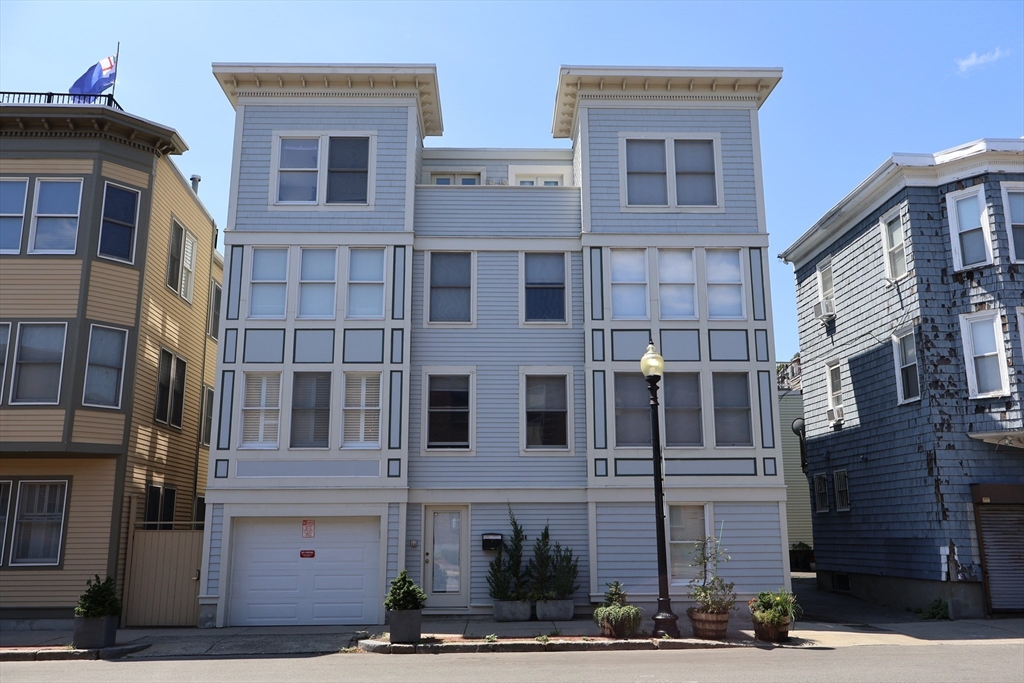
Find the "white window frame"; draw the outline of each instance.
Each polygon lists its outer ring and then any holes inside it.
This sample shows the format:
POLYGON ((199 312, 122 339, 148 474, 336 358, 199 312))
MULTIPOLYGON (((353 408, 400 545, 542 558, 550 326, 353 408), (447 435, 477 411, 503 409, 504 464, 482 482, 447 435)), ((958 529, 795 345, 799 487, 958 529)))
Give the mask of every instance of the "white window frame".
MULTIPOLYGON (((675 501, 668 504, 669 512, 665 521, 667 526, 666 541, 668 546, 666 550, 669 560, 670 585, 686 585, 690 580, 689 576, 680 577, 672 574, 671 549, 673 545, 693 546, 694 542, 701 539, 688 539, 674 542, 671 538, 671 507, 703 507, 704 525, 703 534, 705 538, 712 536, 711 521, 713 517, 713 503, 708 503, 675 501)), ((694 566, 696 576, 700 576, 700 570, 694 566)))
POLYGON ((385 399, 384 374, 379 371, 347 370, 342 373, 341 392, 342 392, 341 409, 340 448, 344 450, 380 450, 382 446, 383 433, 385 429, 383 404, 385 399), (346 414, 353 411, 359 413, 361 417, 360 437, 364 439, 366 431, 365 415, 375 410, 378 416, 378 428, 377 441, 345 441, 345 418, 346 414), (348 406, 346 402, 348 381, 349 377, 359 378, 361 386, 359 406, 348 406), (376 407, 366 404, 366 379, 376 376, 378 380, 378 403, 376 407))
POLYGON ((844 403, 842 383, 842 364, 840 359, 825 362, 825 371, 827 394, 827 406, 829 409, 844 408, 844 403), (839 387, 833 386, 832 377, 832 369, 837 369, 839 373, 839 387), (839 403, 835 400, 837 392, 840 397, 839 403))
POLYGON ((291 251, 288 246, 264 246, 254 246, 250 249, 248 269, 248 319, 265 320, 281 320, 286 319, 288 312, 288 286, 291 268, 291 251), (279 315, 256 315, 252 313, 253 295, 253 284, 271 284, 284 285, 285 289, 284 302, 284 311, 279 315), (285 271, 283 280, 253 280, 253 270, 255 263, 255 253, 260 250, 279 251, 285 251, 285 271))
MULTIPOLYGON (((697 279, 697 261, 696 248, 658 247, 656 251, 656 261, 658 269, 658 283, 659 291, 658 298, 659 320, 699 320, 700 314, 697 279), (694 316, 665 316, 661 304, 664 298, 661 293, 661 288, 665 285, 673 286, 688 285, 692 286, 694 311, 694 316), (663 279, 661 271, 661 252, 688 251, 691 256, 692 267, 689 281, 682 281, 668 282, 663 279)), ((742 256, 741 258, 741 279, 742 277, 742 256)))
MULTIPOLYGON (((894 208, 882 216, 879 222, 879 228, 881 233, 886 275, 891 281, 897 281, 910 276, 913 269, 911 264, 907 228, 907 224, 903 219, 900 206, 894 208), (902 246, 905 271, 904 275, 895 275, 892 266, 891 253, 902 246), (902 239, 898 245, 890 244, 887 225, 897 219, 900 223, 902 239)), ((835 290, 835 281, 833 277, 833 293, 835 290)))
POLYGON ((101 204, 99 238, 97 244, 97 257, 117 262, 123 263, 134 264, 139 231, 139 218, 141 207, 141 191, 135 188, 109 181, 104 181, 103 200, 101 204), (103 226, 105 219, 105 209, 107 194, 107 190, 110 185, 125 191, 136 194, 136 202, 134 222, 132 227, 131 254, 128 260, 121 259, 117 257, 100 253, 100 245, 102 244, 103 230, 103 226))
POLYGON ((686 132, 664 133, 638 132, 619 132, 618 137, 620 210, 624 212, 679 213, 723 213, 725 209, 721 135, 716 132, 686 132), (628 205, 626 154, 626 140, 663 140, 666 159, 667 206, 647 205, 628 205), (714 152, 716 205, 677 205, 675 157, 674 144, 676 140, 697 140, 712 141, 714 152))
POLYGON ((8 519, 11 519, 12 541, 9 552, 7 566, 16 567, 61 566, 66 541, 65 534, 69 512, 69 491, 72 481, 66 479, 24 479, 17 481, 17 499, 8 519), (60 533, 56 561, 52 562, 22 562, 14 563, 13 559, 15 547, 14 541, 16 534, 22 491, 22 484, 64 484, 64 496, 62 508, 60 533))
POLYGON ((962 271, 993 264, 993 257, 991 241, 991 226, 988 214, 984 185, 979 185, 961 190, 947 193, 945 197, 954 267, 954 271, 962 271), (981 213, 980 218, 981 227, 986 255, 986 261, 964 266, 960 246, 960 232, 956 207, 956 202, 971 195, 978 195, 981 213))
POLYGON ((911 327, 899 330, 893 334, 892 340, 895 368, 898 401, 900 405, 921 401, 920 359, 916 345, 915 328, 911 327), (918 395, 913 397, 906 397, 902 374, 904 366, 902 359, 901 340, 909 336, 912 340, 915 348, 915 370, 918 380, 918 395))
POLYGON ((484 172, 431 172, 429 176, 429 184, 433 186, 450 187, 478 187, 483 185, 484 172), (436 182, 442 178, 446 178, 452 181, 446 184, 436 182), (472 179, 477 182, 472 183, 462 183, 466 179, 472 179))
POLYGON ((1 182, 19 182, 24 183, 24 192, 21 213, 17 214, 12 213, 0 214, 0 217, 9 218, 17 217, 21 219, 21 224, 19 230, 18 248, 13 250, 9 249, 0 249, 0 254, 21 254, 21 246, 24 235, 25 214, 27 210, 27 204, 29 193, 29 178, 25 177, 5 177, 0 178, 1 182))
POLYGON ((388 266, 388 249, 383 246, 369 246, 349 247, 346 268, 345 319, 356 320, 383 320, 388 310, 387 290, 388 266), (351 311, 351 292, 353 284, 368 284, 379 285, 381 289, 381 307, 379 315, 353 315, 351 311), (352 280, 352 264, 353 254, 358 251, 372 251, 383 252, 381 278, 380 280, 352 280))
POLYGON ((477 406, 476 366, 424 366, 421 375, 421 392, 422 396, 421 421, 421 449, 424 454, 441 454, 447 456, 463 455, 476 456, 476 426, 477 406), (469 416, 468 420, 469 442, 469 448, 442 448, 429 446, 429 380, 431 376, 469 376, 469 416))
MULTIPOLYGON (((47 177, 36 178, 34 192, 32 217, 27 252, 33 254, 77 254, 77 239, 81 230, 81 206, 83 190, 83 178, 47 177), (34 247, 37 232, 38 210, 38 202, 40 194, 40 187, 44 182, 77 182, 79 187, 77 212, 75 216, 76 221, 75 242, 74 247, 69 250, 38 249, 34 247)), ((70 214, 45 214, 44 217, 70 217, 70 214)))
POLYGON ((835 508, 837 512, 846 512, 850 511, 848 472, 846 469, 842 469, 833 471, 833 484, 835 495, 836 506, 835 508))
POLYGON ((424 312, 423 327, 450 327, 473 328, 477 327, 477 295, 478 291, 477 278, 477 252, 457 249, 452 250, 446 249, 437 249, 425 252, 424 259, 425 263, 424 312), (470 253, 470 321, 432 321, 430 308, 431 290, 431 263, 434 253, 470 253))
POLYGON ((8 405, 59 405, 61 393, 63 376, 63 366, 66 359, 67 331, 68 322, 56 322, 34 321, 31 323, 19 322, 16 343, 14 349, 14 357, 11 364, 12 380, 8 401, 8 405), (56 400, 51 402, 16 401, 14 395, 17 385, 15 378, 18 367, 18 360, 21 349, 20 345, 22 332, 25 327, 39 325, 57 325, 63 327, 63 341, 61 353, 61 359, 56 396, 56 400))
MULTIPOLYGON (((755 385, 757 376, 755 372, 751 372, 739 367, 735 369, 724 369, 712 371, 710 384, 711 396, 711 421, 714 447, 716 450, 723 449, 731 450, 756 448, 759 421, 755 417, 756 404, 754 400, 757 389, 755 385), (715 404, 715 376, 720 374, 741 374, 746 375, 747 393, 747 407, 750 430, 750 444, 720 445, 717 430, 716 412, 718 408, 715 404)), ((702 419, 704 415, 703 389, 702 385, 702 419)))
POLYGON ((85 362, 86 367, 85 376, 83 382, 82 405, 92 407, 117 410, 121 408, 123 396, 123 390, 126 361, 129 339, 129 330, 106 325, 91 324, 90 329, 89 340, 85 362), (122 333, 124 338, 120 371, 120 380, 118 388, 116 405, 110 405, 94 404, 86 402, 86 391, 88 379, 89 357, 90 359, 93 336, 93 331, 97 328, 107 329, 122 333))
POLYGON ((7 340, 3 352, 2 358, 0 358, 0 403, 3 402, 6 375, 9 368, 13 368, 13 364, 8 362, 11 352, 12 333, 13 325, 9 322, 0 323, 0 329, 7 328, 7 340))
POLYGON ((649 252, 647 248, 628 247, 630 248, 613 248, 609 249, 607 266, 609 287, 608 294, 608 305, 611 310, 611 320, 650 320, 650 263, 649 252), (615 285, 635 286, 642 283, 630 281, 616 282, 613 278, 613 261, 615 252, 638 251, 643 252, 644 272, 644 281, 643 279, 645 311, 642 316, 634 316, 616 315, 614 308, 613 295, 615 285))
MULTIPOLYGON (((303 320, 335 320, 337 312, 338 255, 338 251, 335 247, 312 245, 307 245, 299 249, 298 260, 296 271, 298 281, 297 294, 297 299, 295 303, 295 318, 303 320), (333 251, 334 267, 334 275, 332 280, 302 280, 302 256, 305 251, 333 251), (314 285, 332 285, 332 304, 330 308, 331 312, 329 315, 302 315, 302 308, 303 286, 307 284, 314 285)), ((287 290, 288 274, 286 270, 285 288, 286 316, 287 316, 287 290)), ((290 251, 285 261, 290 261, 290 251)), ((250 277, 250 287, 252 282, 250 277)))
POLYGON ((519 327, 553 327, 572 328, 571 269, 571 259, 568 253, 555 251, 531 251, 529 252, 519 252, 518 258, 519 278, 519 327), (526 320, 526 289, 527 288, 525 262, 527 254, 555 254, 560 252, 563 256, 563 284, 564 320, 526 320))
POLYGON ((1024 253, 1018 254, 1015 248, 1013 237, 1009 198, 1009 193, 1024 193, 1024 182, 1014 181, 1005 181, 1000 183, 1001 189, 1004 223, 1004 227, 1006 231, 1009 244, 1009 248, 1010 260, 1015 263, 1024 263, 1024 253))
POLYGON ((318 131, 299 130, 272 131, 271 146, 271 180, 268 195, 268 211, 364 211, 373 210, 375 203, 376 160, 377 152, 377 130, 318 131), (368 138, 367 203, 327 203, 327 186, 329 143, 330 139, 343 137, 360 138, 368 138), (318 139, 317 200, 312 202, 277 201, 280 171, 279 166, 281 140, 289 138, 318 139))
POLYGON ((739 286, 740 290, 741 314, 736 316, 712 315, 710 303, 706 301, 707 316, 709 320, 747 320, 747 274, 744 256, 745 250, 736 248, 705 248, 704 253, 704 278, 705 298, 707 299, 709 285, 726 285, 739 286), (713 251, 726 251, 738 253, 740 281, 736 282, 712 282, 708 276, 707 267, 707 253, 713 251))
MULTIPOLYGON (((531 180, 535 182, 546 180, 557 180, 560 186, 564 187, 573 186, 573 169, 571 165, 517 165, 509 164, 508 169, 508 182, 510 186, 521 187, 520 180, 531 180)), ((544 185, 535 185, 535 187, 544 187, 544 185)))
POLYGON ((816 268, 817 289, 818 299, 820 303, 830 300, 835 302, 835 281, 834 272, 832 268, 831 258, 827 258, 818 264, 816 268), (827 271, 832 282, 832 291, 831 295, 827 295, 824 285, 824 278, 823 274, 827 271))
POLYGON ((528 456, 539 455, 571 455, 574 451, 574 382, 572 366, 519 366, 519 391, 520 455, 528 456), (567 446, 544 446, 528 447, 527 442, 527 422, 526 417, 527 405, 526 400, 527 378, 536 376, 563 376, 566 383, 566 399, 567 403, 566 414, 567 446))
POLYGON ((262 371, 254 370, 242 372, 240 406, 238 444, 238 450, 279 450, 281 441, 283 404, 285 403, 285 394, 286 388, 281 371, 262 371), (276 407, 265 405, 266 392, 264 389, 260 407, 245 407, 245 395, 248 376, 258 376, 264 378, 276 376, 279 383, 279 399, 276 407), (247 411, 259 412, 261 416, 261 435, 264 431, 265 417, 263 413, 269 410, 276 410, 278 423, 277 430, 277 438, 274 442, 262 441, 249 442, 244 440, 245 422, 245 415, 247 411))
POLYGON ((422 169, 420 181, 422 185, 428 185, 434 187, 466 187, 485 186, 487 183, 487 170, 486 166, 452 166, 454 167, 439 168, 435 167, 422 169), (464 186, 456 184, 459 176, 466 177, 470 176, 478 178, 478 184, 464 186), (435 185, 434 181, 436 177, 441 177, 444 176, 453 178, 453 184, 449 185, 435 185))
POLYGON ((969 399, 982 399, 1006 396, 1010 394, 1005 344, 1003 334, 999 310, 990 310, 979 313, 959 315, 965 366, 968 381, 969 399), (996 354, 1000 371, 1001 386, 999 390, 984 393, 980 393, 975 368, 975 357, 971 332, 971 324, 989 321, 993 328, 996 348, 996 354))
POLYGON ((817 473, 813 475, 814 499, 815 514, 825 513, 829 512, 828 489, 828 480, 827 473, 817 473), (824 505, 821 504, 824 500, 824 505))

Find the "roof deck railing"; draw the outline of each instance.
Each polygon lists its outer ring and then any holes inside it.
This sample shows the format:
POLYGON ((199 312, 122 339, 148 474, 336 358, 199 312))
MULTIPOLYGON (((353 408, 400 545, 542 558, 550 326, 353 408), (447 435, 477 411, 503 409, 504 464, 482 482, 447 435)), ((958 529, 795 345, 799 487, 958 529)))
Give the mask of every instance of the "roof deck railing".
POLYGON ((88 95, 63 93, 17 92, 5 92, 0 92, 0 104, 27 104, 82 105, 96 105, 108 107, 120 111, 124 111, 122 107, 117 103, 112 94, 88 95))

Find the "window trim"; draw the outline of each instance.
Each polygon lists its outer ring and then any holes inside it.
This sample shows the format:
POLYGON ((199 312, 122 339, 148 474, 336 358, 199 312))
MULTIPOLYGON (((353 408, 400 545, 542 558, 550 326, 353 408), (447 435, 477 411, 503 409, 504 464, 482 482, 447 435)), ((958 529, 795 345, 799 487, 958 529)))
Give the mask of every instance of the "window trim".
POLYGON ((817 264, 815 271, 816 275, 817 295, 817 302, 822 303, 830 299, 834 304, 836 296, 835 281, 834 273, 832 266, 831 257, 827 257, 817 264), (828 270, 832 283, 832 293, 830 297, 826 296, 823 281, 823 273, 828 270))
POLYGON ((369 211, 374 209, 375 201, 377 142, 378 131, 374 130, 273 130, 271 136, 270 165, 270 183, 267 207, 269 211, 369 211), (345 138, 368 138, 367 199, 366 203, 327 203, 327 198, 329 142, 331 138, 345 138), (317 170, 317 200, 312 202, 278 201, 280 173, 279 165, 281 140, 289 138, 306 139, 318 139, 317 170))
MULTIPOLYGON (((662 429, 664 434, 663 443, 663 449, 682 452, 686 451, 703 450, 708 447, 705 438, 705 421, 706 415, 704 389, 705 389, 704 373, 700 372, 698 367, 689 368, 683 367, 674 369, 664 373, 660 386, 659 414, 662 424, 662 429), (668 411, 666 392, 667 387, 665 377, 670 374, 678 374, 682 375, 689 374, 697 376, 698 387, 699 415, 700 444, 692 445, 669 445, 667 428, 668 422, 668 411)), ((712 404, 712 421, 714 417, 713 413, 714 407, 712 404)), ((752 421, 751 430, 755 429, 752 421)))
MULTIPOLYGON (((712 523, 713 519, 713 502, 672 501, 665 504, 669 508, 665 521, 667 527, 665 541, 667 545, 666 552, 669 559, 668 568, 670 585, 677 586, 687 585, 691 579, 683 577, 677 577, 672 574, 671 555, 671 548, 673 544, 671 537, 671 507, 702 507, 704 520, 704 537, 713 537, 712 523)), ((678 544, 691 544, 698 539, 690 539, 674 542, 678 544)), ((699 569, 696 574, 700 574, 699 569)))
POLYGON ((836 504, 835 508, 836 512, 847 512, 851 509, 849 497, 849 490, 848 471, 844 469, 833 471, 833 485, 836 504), (841 480, 842 486, 839 485, 841 480))
POLYGON ((14 478, 7 480, 12 482, 12 493, 11 498, 16 500, 8 518, 8 524, 11 529, 12 544, 7 552, 5 569, 13 569, 47 567, 62 567, 66 542, 66 532, 68 524, 70 496, 72 477, 61 477, 53 479, 14 478), (13 563, 14 548, 14 542, 23 483, 38 484, 62 483, 65 485, 60 537, 60 541, 58 545, 57 558, 56 562, 13 563), (17 483, 17 498, 15 499, 13 487, 17 483))
POLYGON ((1010 213, 1009 193, 1024 193, 1024 182, 1020 181, 1002 181, 1000 184, 1003 212, 1003 222, 1009 244, 1009 249, 1010 261, 1013 263, 1024 263, 1024 253, 1017 254, 1014 244, 1012 228, 1012 217, 1010 213))
POLYGON ((523 328, 532 327, 543 327, 572 328, 571 261, 567 252, 559 251, 534 251, 520 251, 518 255, 519 283, 519 327, 523 328), (526 290, 527 286, 525 261, 528 254, 561 254, 563 258, 563 320, 526 320, 526 290))
MULTIPOLYGON (((84 179, 71 177, 37 177, 35 182, 29 238, 27 248, 27 254, 50 254, 73 255, 77 254, 77 241, 81 228, 81 219, 82 197, 84 186, 84 179), (38 208, 38 201, 40 194, 40 187, 43 182, 77 182, 79 187, 77 213, 75 215, 76 219, 75 244, 71 250, 38 249, 34 247, 37 234, 38 208)), ((44 217, 61 216, 67 217, 71 214, 45 214, 44 217)))
POLYGON ((572 366, 524 366, 519 366, 519 418, 520 456, 565 456, 574 454, 574 382, 572 366), (536 376, 562 376, 566 384, 566 446, 542 446, 530 447, 527 443, 527 425, 526 414, 527 378, 536 376))
POLYGON ((66 358, 66 351, 68 322, 56 322, 34 321, 32 322, 19 322, 13 361, 11 365, 12 373, 12 381, 7 405, 20 405, 24 406, 41 405, 59 405, 63 380, 63 369, 66 358), (58 325, 63 327, 63 341, 61 353, 61 359, 56 396, 56 400, 51 402, 19 401, 15 401, 15 392, 17 385, 15 378, 18 367, 18 360, 20 356, 22 331, 24 327, 39 325, 58 325))
MULTIPOLYGON (((338 282, 339 268, 337 247, 326 245, 307 244, 299 247, 298 260, 296 270, 297 282, 295 308, 295 320, 335 320, 337 316, 338 296, 338 282), (301 313, 303 284, 332 284, 332 303, 329 315, 305 315, 301 313), (332 280, 303 280, 302 272, 303 256, 304 251, 333 251, 334 273, 332 280)), ((287 298, 287 288, 290 274, 286 265, 286 272, 285 283, 286 287, 285 300, 285 315, 287 316, 288 303, 287 298)), ((290 249, 286 257, 286 262, 291 260, 291 254, 290 249)), ((250 276, 250 293, 252 281, 250 276)))
POLYGON ((13 328, 12 322, 0 322, 0 330, 6 326, 7 330, 7 340, 3 355, 0 359, 0 404, 3 404, 6 374, 8 369, 13 367, 13 363, 8 363, 11 353, 12 346, 11 343, 11 332, 13 328))
MULTIPOLYGON (((711 421, 713 444, 714 449, 736 450, 737 449, 750 450, 758 448, 757 443, 757 437, 759 422, 755 420, 756 376, 756 372, 747 369, 743 365, 736 368, 712 371, 710 384, 711 396, 711 421), (729 375, 732 374, 741 374, 746 377, 748 422, 750 430, 750 444, 720 445, 717 432, 715 411, 719 408, 715 404, 715 375, 729 375), (750 381, 752 374, 754 382, 750 381)), ((704 409, 702 401, 702 419, 704 409)), ((702 388, 702 400, 703 398, 703 386, 702 388)))
POLYGON ((103 197, 99 219, 100 226, 97 247, 97 257, 112 261, 131 265, 135 264, 135 257, 138 238, 139 224, 139 217, 141 209, 141 190, 107 180, 104 182, 103 197), (128 260, 105 254, 100 251, 103 234, 103 225, 105 221, 105 208, 107 196, 107 189, 110 185, 119 189, 134 193, 136 197, 135 218, 132 227, 131 254, 128 260))
POLYGON ((352 245, 347 250, 347 255, 345 279, 345 320, 385 320, 388 308, 387 294, 388 290, 388 250, 386 246, 380 245, 352 245), (351 284, 379 284, 381 288, 381 302, 380 315, 351 315, 351 284), (352 280, 352 263, 353 253, 358 251, 374 251, 383 252, 381 281, 352 280))
POLYGON ((618 132, 618 138, 620 211, 625 212, 654 213, 724 213, 726 209, 724 194, 724 188, 721 134, 717 132, 668 132, 664 133, 646 132, 618 132), (626 140, 663 140, 666 162, 667 205, 628 205, 626 154, 626 140), (678 205, 676 194, 676 177, 674 143, 678 140, 696 141, 712 141, 715 165, 715 181, 716 205, 678 205))
POLYGON ((608 249, 608 306, 610 310, 610 320, 651 320, 650 283, 650 256, 648 247, 616 247, 608 249), (642 251, 644 256, 644 290, 645 314, 641 316, 623 316, 615 314, 614 303, 612 295, 616 284, 629 285, 641 284, 637 282, 616 282, 613 278, 613 263, 614 253, 623 251, 642 251))
MULTIPOLYGON (((695 321, 700 319, 701 312, 698 293, 697 260, 697 249, 693 247, 683 247, 665 246, 655 248, 655 261, 657 269, 658 299, 658 319, 673 321, 695 321), (663 312, 661 303, 663 299, 661 289, 663 285, 693 285, 693 294, 694 316, 666 316, 663 312), (662 280, 660 256, 662 251, 669 252, 678 251, 682 252, 690 251, 692 266, 691 272, 692 278, 691 282, 666 282, 662 280)), ((741 264, 741 279, 742 277, 742 262, 741 264)))
POLYGON ((920 402, 921 398, 920 361, 916 344, 915 328, 910 327, 900 329, 893 333, 892 340, 895 368, 898 405, 920 402), (913 339, 915 354, 915 372, 918 378, 918 396, 906 398, 902 374, 903 368, 900 341, 909 336, 913 339))
MULTIPOLYGON (((342 371, 340 411, 341 409, 339 448, 344 451, 380 451, 383 447, 383 439, 385 428, 385 397, 384 372, 380 370, 361 370, 351 369, 342 371), (376 409, 378 416, 378 437, 376 442, 365 441, 353 442, 345 442, 345 414, 350 411, 359 411, 361 415, 376 409), (357 377, 361 380, 363 387, 361 391, 363 403, 358 407, 348 407, 345 401, 348 376, 357 377), (372 376, 377 376, 379 384, 379 402, 376 408, 368 407, 365 403, 365 380, 372 376)), ((365 436, 365 419, 360 432, 360 437, 365 436)))
MULTIPOLYGON (((525 180, 550 179, 559 178, 559 187, 568 187, 573 186, 573 167, 569 165, 526 165, 508 164, 508 186, 520 187, 519 183, 520 179, 525 180), (522 178, 519 176, 527 176, 522 178)), ((534 187, 545 187, 542 185, 534 187)))
POLYGON ((483 186, 485 181, 486 170, 482 169, 479 171, 433 171, 429 172, 428 181, 429 185, 433 186, 448 187, 476 187, 483 186), (449 178, 453 181, 448 184, 437 183, 436 181, 442 177, 449 178), (467 178, 472 178, 477 182, 471 183, 462 183, 461 181, 467 178))
POLYGON ((477 250, 459 250, 437 249, 424 252, 425 275, 423 327, 472 328, 477 328, 477 250), (470 257, 470 321, 432 321, 430 308, 431 290, 432 286, 431 277, 431 263, 434 253, 468 253, 470 257))
POLYGON ((200 245, 199 240, 184 225, 178 218, 172 215, 172 220, 166 270, 164 281, 165 286, 179 298, 190 305, 193 301, 198 260, 198 253, 200 245), (190 294, 187 298, 182 294, 181 289, 184 278, 186 245, 190 238, 195 243, 194 254, 194 261, 192 271, 192 284, 190 294), (174 236, 176 227, 181 229, 181 242, 177 257, 178 264, 177 271, 176 287, 172 288, 166 280, 171 270, 171 259, 174 254, 171 248, 173 244, 174 236))
POLYGON ((844 408, 843 390, 842 381, 842 363, 841 359, 834 359, 825 362, 825 369, 827 401, 827 409, 844 408), (839 380, 838 393, 835 386, 833 388, 832 377, 832 369, 838 369, 839 373, 839 380), (836 392, 840 395, 840 402, 836 404, 835 399, 836 392))
POLYGON ((963 314, 959 316, 963 352, 968 385, 969 399, 984 399, 1001 397, 1010 395, 1005 343, 1003 339, 1000 311, 996 309, 972 314, 963 314), (975 368, 975 358, 971 330, 971 324, 986 320, 991 321, 995 338, 996 352, 1000 372, 1001 388, 996 391, 980 393, 975 368))
POLYGON ((487 170, 486 166, 451 166, 453 167, 440 168, 436 167, 428 168, 423 168, 421 171, 420 184, 434 187, 478 187, 487 185, 487 170), (448 185, 435 185, 434 180, 435 176, 479 176, 479 183, 476 185, 470 185, 464 186, 456 184, 448 185))
POLYGON ((250 256, 247 268, 248 281, 247 302, 247 319, 260 320, 285 320, 288 315, 288 292, 291 273, 291 250, 289 245, 255 245, 250 248, 250 256), (285 288, 284 301, 284 309, 281 315, 253 315, 253 287, 255 283, 276 284, 283 284, 285 288), (283 280, 261 280, 257 281, 253 279, 253 272, 256 252, 261 250, 274 251, 283 251, 285 255, 285 271, 283 280))
POLYGON ((421 372, 421 394, 423 398, 421 402, 421 445, 420 450, 423 455, 465 456, 476 456, 476 423, 477 409, 476 366, 424 366, 421 372), (451 448, 429 447, 429 381, 431 376, 468 376, 469 382, 469 404, 468 433, 469 441, 468 448, 451 448))
POLYGON ((154 421, 173 429, 183 430, 184 422, 184 404, 188 389, 187 378, 187 370, 189 363, 187 359, 181 356, 175 351, 165 346, 161 346, 158 355, 158 368, 156 387, 156 399, 154 407, 154 421), (163 420, 159 418, 160 381, 159 372, 160 356, 166 351, 172 358, 171 372, 168 390, 168 402, 167 419, 163 420), (175 378, 177 377, 179 363, 185 363, 185 375, 182 381, 182 424, 176 425, 171 421, 174 406, 173 399, 175 378))
POLYGON ((703 271, 704 279, 703 286, 705 299, 707 299, 709 285, 726 285, 739 286, 740 292, 741 311, 739 316, 712 315, 710 303, 706 301, 707 320, 712 321, 730 320, 735 321, 744 321, 748 320, 747 300, 748 296, 748 276, 746 268, 749 263, 749 259, 744 259, 743 255, 745 250, 741 248, 727 247, 703 248, 703 271), (739 282, 713 282, 708 279, 707 253, 712 251, 721 251, 736 252, 739 264, 739 282))
POLYGON ((968 270, 993 264, 993 252, 991 242, 991 234, 992 228, 986 201, 985 186, 983 184, 974 186, 961 190, 949 192, 945 195, 945 199, 953 259, 954 272, 968 270), (972 195, 978 195, 981 212, 980 217, 981 228, 986 255, 986 259, 982 262, 964 266, 960 249, 960 236, 959 221, 956 206, 956 202, 972 195))
POLYGON ((129 330, 108 325, 98 324, 90 324, 89 339, 85 361, 85 373, 83 381, 82 406, 98 408, 110 410, 121 410, 123 399, 123 389, 126 366, 126 362, 129 339, 129 330), (100 328, 117 331, 123 333, 124 339, 120 371, 120 380, 118 388, 116 406, 88 403, 86 397, 89 362, 93 337, 93 332, 96 328, 100 328))
POLYGON ((828 480, 827 473, 815 473, 813 477, 814 508, 815 514, 829 513, 828 488, 828 480))
MULTIPOLYGON (((879 223, 879 228, 882 240, 884 266, 887 278, 893 282, 902 280, 911 276, 913 269, 909 258, 910 254, 907 230, 908 226, 907 222, 903 220, 902 206, 896 206, 881 216, 879 223), (895 250, 897 246, 889 244, 887 225, 895 220, 899 220, 902 237, 900 244, 903 249, 903 254, 905 274, 897 276, 893 274, 890 253, 895 250)), ((833 277, 833 299, 835 291, 835 281, 833 277)))
MULTIPOLYGON (((28 208, 29 186, 29 177, 9 177, 3 176, 0 181, 5 182, 23 182, 25 187, 21 211, 20 215, 21 221, 19 232, 18 248, 14 250, 8 249, 0 249, 0 254, 20 254, 25 231, 25 219, 28 208)), ((0 217, 11 218, 19 216, 19 214, 9 214, 0 214, 0 217)))

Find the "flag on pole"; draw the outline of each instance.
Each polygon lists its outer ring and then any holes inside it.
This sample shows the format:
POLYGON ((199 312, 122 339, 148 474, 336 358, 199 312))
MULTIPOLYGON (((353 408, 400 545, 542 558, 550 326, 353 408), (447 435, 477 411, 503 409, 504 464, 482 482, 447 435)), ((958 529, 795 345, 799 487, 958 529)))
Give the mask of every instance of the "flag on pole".
POLYGON ((114 83, 116 76, 116 60, 114 56, 108 56, 89 68, 69 89, 69 94, 99 95, 114 83))

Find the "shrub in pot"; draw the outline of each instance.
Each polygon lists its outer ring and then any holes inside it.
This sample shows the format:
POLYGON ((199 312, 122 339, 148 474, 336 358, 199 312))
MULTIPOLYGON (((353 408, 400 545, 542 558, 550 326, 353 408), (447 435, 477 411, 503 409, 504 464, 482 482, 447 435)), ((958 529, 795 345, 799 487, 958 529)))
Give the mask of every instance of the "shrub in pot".
POLYGON ((491 561, 487 578, 489 593, 494 605, 494 617, 496 621, 528 621, 530 617, 529 582, 523 567, 523 548, 526 536, 522 526, 518 522, 509 505, 509 518, 512 530, 509 542, 500 548, 496 557, 491 561))
POLYGON ((695 638, 725 640, 729 616, 737 598, 734 588, 734 583, 724 581, 718 574, 718 565, 729 560, 717 539, 713 536, 706 536, 694 542, 695 557, 690 566, 698 568, 698 575, 689 582, 688 595, 695 604, 687 609, 695 638))
POLYGON ((574 556, 571 548, 562 548, 558 542, 551 544, 549 527, 546 525, 541 535, 536 539, 533 550, 533 557, 529 562, 526 569, 526 575, 531 585, 531 597, 536 600, 537 619, 545 621, 563 621, 572 619, 574 610, 572 597, 578 588, 578 559, 574 556))
POLYGON ((638 630, 642 620, 642 612, 638 607, 628 604, 627 600, 628 596, 619 580, 606 584, 608 588, 604 595, 605 601, 603 605, 595 609, 593 616, 594 621, 601 629, 605 635, 619 639, 625 639, 632 638, 638 630))
POLYGON ((796 619, 802 615, 802 610, 797 602, 796 596, 781 588, 777 592, 765 591, 760 592, 757 597, 748 602, 754 625, 756 639, 768 642, 782 642, 789 639, 789 631, 796 619))
POLYGON ((402 570, 391 583, 384 604, 391 629, 390 634, 390 642, 395 643, 417 643, 421 637, 421 614, 427 597, 424 591, 408 577, 406 570, 402 570))
POLYGON ((77 649, 99 649, 112 646, 116 643, 116 634, 122 607, 116 592, 113 576, 101 581, 98 575, 94 575, 94 579, 87 580, 87 590, 80 596, 75 612, 73 635, 73 646, 77 649))

